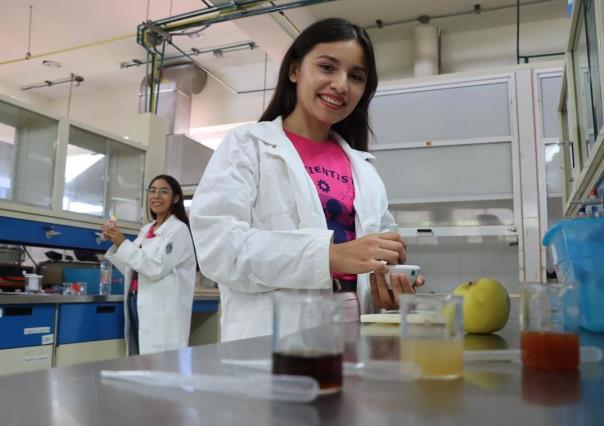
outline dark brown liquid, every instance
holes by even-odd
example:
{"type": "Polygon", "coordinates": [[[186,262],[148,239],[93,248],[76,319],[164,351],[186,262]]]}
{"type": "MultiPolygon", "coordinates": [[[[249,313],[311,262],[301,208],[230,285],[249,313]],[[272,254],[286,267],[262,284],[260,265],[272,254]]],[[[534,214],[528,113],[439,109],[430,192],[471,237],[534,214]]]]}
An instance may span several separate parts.
{"type": "Polygon", "coordinates": [[[332,389],[336,390],[341,388],[342,384],[342,354],[308,353],[273,353],[273,374],[302,375],[309,376],[315,378],[319,384],[320,390],[325,390],[332,389]]]}

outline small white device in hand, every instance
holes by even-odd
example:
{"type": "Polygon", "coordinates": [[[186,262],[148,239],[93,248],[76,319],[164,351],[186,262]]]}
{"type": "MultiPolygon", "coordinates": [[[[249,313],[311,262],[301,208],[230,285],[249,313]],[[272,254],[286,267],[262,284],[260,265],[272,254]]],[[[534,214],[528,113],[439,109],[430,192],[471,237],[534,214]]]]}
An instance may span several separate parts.
{"type": "Polygon", "coordinates": [[[399,264],[395,265],[388,265],[389,272],[385,274],[386,285],[390,289],[392,289],[392,283],[391,285],[390,274],[395,273],[400,274],[404,272],[407,277],[410,284],[413,285],[421,272],[421,268],[416,265],[410,265],[399,264]]]}

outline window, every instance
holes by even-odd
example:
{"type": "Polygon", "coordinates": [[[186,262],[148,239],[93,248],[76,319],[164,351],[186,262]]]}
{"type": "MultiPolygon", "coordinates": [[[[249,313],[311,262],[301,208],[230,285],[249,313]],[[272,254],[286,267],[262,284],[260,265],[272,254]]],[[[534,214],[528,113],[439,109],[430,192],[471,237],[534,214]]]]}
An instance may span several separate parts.
{"type": "Polygon", "coordinates": [[[601,91],[599,79],[599,65],[597,51],[595,20],[595,13],[593,0],[587,0],[581,3],[583,7],[580,12],[577,25],[578,33],[572,53],[579,131],[580,165],[584,164],[589,156],[603,122],[601,91]]]}
{"type": "Polygon", "coordinates": [[[51,207],[55,158],[55,149],[57,141],[58,122],[50,118],[34,113],[4,102],[0,102],[0,199],[47,208],[51,207]]]}
{"type": "Polygon", "coordinates": [[[64,193],[63,198],[63,210],[100,216],[105,215],[105,181],[107,162],[107,140],[103,137],[75,127],[71,127],[66,161],[64,193]]]}

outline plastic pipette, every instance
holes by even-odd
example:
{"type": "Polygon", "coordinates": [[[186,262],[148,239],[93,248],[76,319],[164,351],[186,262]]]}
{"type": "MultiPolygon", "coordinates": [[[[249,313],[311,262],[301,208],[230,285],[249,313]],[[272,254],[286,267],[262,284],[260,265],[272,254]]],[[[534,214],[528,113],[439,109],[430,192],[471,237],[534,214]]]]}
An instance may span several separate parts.
{"type": "Polygon", "coordinates": [[[181,388],[243,396],[254,399],[294,402],[310,402],[316,399],[319,389],[318,382],[313,378],[305,376],[275,375],[256,375],[240,377],[198,374],[187,375],[175,372],[159,371],[133,370],[116,371],[102,370],[100,374],[102,378],[125,381],[150,386],[181,388]]]}

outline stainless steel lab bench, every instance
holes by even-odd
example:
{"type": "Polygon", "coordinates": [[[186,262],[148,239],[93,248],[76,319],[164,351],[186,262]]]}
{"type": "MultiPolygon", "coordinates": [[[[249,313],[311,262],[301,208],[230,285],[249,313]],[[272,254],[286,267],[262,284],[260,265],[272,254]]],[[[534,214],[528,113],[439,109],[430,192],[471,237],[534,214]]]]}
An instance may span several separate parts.
{"type": "MultiPolygon", "coordinates": [[[[218,374],[249,374],[251,370],[220,364],[222,358],[266,358],[270,356],[271,338],[264,337],[247,340],[188,348],[183,350],[52,369],[17,375],[0,377],[0,409],[3,425],[59,425],[76,424],[99,425],[280,425],[497,425],[508,426],[531,425],[604,425],[604,364],[584,366],[576,373],[564,374],[542,373],[522,369],[520,364],[498,363],[467,364],[463,380],[402,383],[370,381],[346,377],[341,394],[321,398],[310,404],[278,403],[213,393],[158,388],[100,380],[99,370],[145,369],[218,374]]],[[[366,355],[382,358],[398,358],[399,342],[395,331],[385,328],[383,333],[377,327],[361,328],[349,328],[345,358],[352,361],[366,355]]],[[[503,344],[516,348],[518,344],[518,321],[511,321],[495,340],[496,348],[503,344]]],[[[582,344],[596,345],[604,349],[604,334],[582,333],[582,344]]],[[[486,336],[485,345],[493,345],[493,339],[486,336]]]]}

